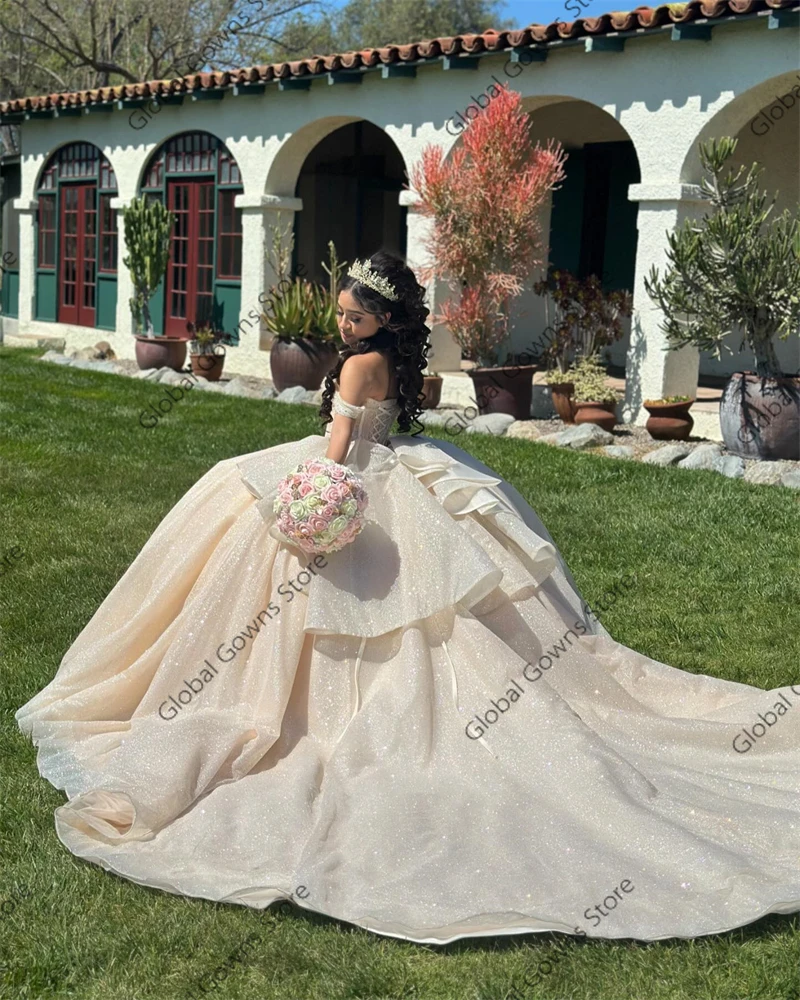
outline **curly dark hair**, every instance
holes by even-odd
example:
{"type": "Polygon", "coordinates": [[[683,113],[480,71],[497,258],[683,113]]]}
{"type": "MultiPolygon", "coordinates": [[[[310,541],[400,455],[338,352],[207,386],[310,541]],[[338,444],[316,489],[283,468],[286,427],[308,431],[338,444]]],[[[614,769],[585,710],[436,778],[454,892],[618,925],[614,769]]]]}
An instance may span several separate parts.
{"type": "Polygon", "coordinates": [[[387,299],[370,287],[349,276],[342,281],[339,291],[348,290],[363,310],[372,315],[391,313],[390,321],[370,337],[342,347],[338,362],[325,378],[322,403],[319,413],[325,424],[332,421],[331,410],[335,386],[344,363],[352,354],[378,351],[386,355],[397,376],[398,400],[401,407],[397,420],[401,433],[409,433],[414,423],[419,427],[414,433],[418,434],[425,428],[417,418],[422,411],[421,398],[423,375],[430,346],[430,330],[425,321],[430,311],[424,303],[425,289],[417,280],[413,272],[399,256],[381,249],[369,258],[369,266],[392,285],[399,297],[397,301],[387,299]]]}

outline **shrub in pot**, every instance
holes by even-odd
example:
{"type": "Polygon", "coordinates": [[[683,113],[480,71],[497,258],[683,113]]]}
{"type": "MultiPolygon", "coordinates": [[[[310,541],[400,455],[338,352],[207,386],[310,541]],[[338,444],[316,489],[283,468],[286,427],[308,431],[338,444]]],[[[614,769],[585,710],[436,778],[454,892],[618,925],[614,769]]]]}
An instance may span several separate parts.
{"type": "Polygon", "coordinates": [[[620,395],[618,391],[606,384],[606,373],[595,355],[580,360],[569,371],[574,387],[575,424],[593,423],[610,432],[617,423],[616,409],[620,395]]]}
{"type": "Polygon", "coordinates": [[[643,404],[650,415],[646,423],[646,429],[655,440],[687,440],[695,423],[688,411],[695,401],[692,397],[684,395],[676,395],[656,400],[645,400],[643,404]]]}
{"type": "Polygon", "coordinates": [[[547,384],[550,389],[554,406],[559,417],[565,424],[575,424],[574,384],[570,370],[562,372],[559,368],[547,372],[547,384]]]}
{"type": "Polygon", "coordinates": [[[225,345],[231,343],[229,335],[208,325],[197,329],[190,325],[193,336],[190,347],[190,361],[193,374],[209,381],[218,381],[223,373],[225,354],[225,345]]]}
{"type": "Polygon", "coordinates": [[[740,351],[746,344],[756,358],[756,372],[735,372],[724,389],[720,407],[720,426],[727,451],[744,458],[800,460],[800,374],[781,372],[774,342],[797,336],[800,323],[800,209],[772,217],[775,199],[767,204],[768,193],[758,190],[759,167],[753,163],[743,180],[744,167],[721,174],[728,159],[734,154],[738,140],[725,137],[699,145],[699,154],[706,173],[701,185],[702,194],[712,205],[700,221],[688,220],[669,237],[668,267],[662,280],[654,267],[645,282],[646,290],[664,313],[663,330],[673,351],[690,344],[719,358],[725,337],[735,331],[741,334],[740,351]]]}
{"type": "Polygon", "coordinates": [[[529,419],[535,363],[511,364],[508,352],[501,363],[498,349],[509,337],[509,313],[512,301],[523,292],[524,281],[545,256],[539,221],[540,210],[551,190],[563,179],[565,155],[558,142],[532,148],[527,114],[522,110],[520,94],[503,84],[482,114],[472,121],[452,155],[439,145],[427,145],[411,174],[411,187],[419,196],[417,211],[434,222],[424,242],[431,264],[420,271],[422,282],[436,278],[447,284],[454,294],[431,319],[445,324],[467,358],[477,363],[471,371],[479,412],[508,412],[518,419],[529,419]]]}
{"type": "Polygon", "coordinates": [[[279,279],[277,285],[271,287],[266,297],[262,318],[267,329],[274,337],[270,352],[270,365],[273,384],[278,391],[298,385],[310,390],[317,390],[338,357],[338,325],[336,321],[336,308],[340,275],[345,265],[339,263],[333,243],[329,243],[330,268],[326,267],[331,281],[328,290],[298,276],[292,281],[287,278],[293,245],[293,234],[282,234],[277,227],[272,227],[274,267],[279,279]]]}
{"type": "Polygon", "coordinates": [[[171,231],[175,216],[158,201],[135,198],[123,211],[124,238],[127,254],[122,263],[130,270],[135,295],[129,300],[136,339],[136,356],[140,369],[167,367],[182,371],[186,355],[186,338],[156,336],[149,307],[150,301],[165,274],[169,258],[171,231]]]}
{"type": "Polygon", "coordinates": [[[545,298],[546,331],[549,342],[542,355],[552,367],[548,372],[548,383],[557,413],[565,423],[574,423],[573,387],[566,373],[579,357],[590,357],[619,340],[624,334],[622,319],[632,314],[632,294],[626,290],[603,291],[601,279],[594,273],[581,280],[566,269],[550,268],[546,277],[532,285],[535,293],[545,298]]]}

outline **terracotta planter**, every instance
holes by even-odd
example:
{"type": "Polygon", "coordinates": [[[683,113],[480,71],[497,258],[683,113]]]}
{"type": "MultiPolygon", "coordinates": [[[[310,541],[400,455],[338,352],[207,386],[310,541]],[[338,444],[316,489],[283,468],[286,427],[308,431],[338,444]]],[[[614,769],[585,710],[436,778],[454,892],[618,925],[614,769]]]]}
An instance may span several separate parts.
{"type": "Polygon", "coordinates": [[[732,375],[724,390],[720,403],[720,425],[725,446],[730,453],[740,457],[767,460],[800,460],[800,376],[787,376],[779,378],[762,377],[750,372],[737,372],[732,375]]]}
{"type": "Polygon", "coordinates": [[[274,339],[270,353],[270,365],[273,384],[278,392],[293,386],[300,386],[309,390],[317,390],[327,374],[337,361],[339,350],[331,343],[309,338],[296,338],[291,340],[274,339]]]}
{"type": "Polygon", "coordinates": [[[136,359],[140,369],[144,370],[164,367],[168,367],[178,371],[182,371],[185,363],[187,348],[187,340],[180,338],[161,336],[151,338],[143,335],[135,335],[135,349],[136,359]]]}
{"type": "Polygon", "coordinates": [[[530,419],[532,395],[532,379],[537,365],[517,365],[491,368],[473,368],[467,372],[473,382],[478,410],[481,415],[491,413],[504,413],[512,415],[518,420],[530,419]]]}
{"type": "Polygon", "coordinates": [[[562,421],[567,424],[575,424],[574,384],[570,382],[547,384],[550,389],[554,407],[562,421]]]}
{"type": "Polygon", "coordinates": [[[646,429],[655,440],[688,440],[694,423],[689,411],[695,400],[689,400],[684,402],[662,404],[645,402],[643,405],[650,415],[646,423],[646,429]]]}
{"type": "Polygon", "coordinates": [[[203,377],[208,381],[218,381],[223,372],[225,357],[225,353],[215,354],[202,354],[190,353],[191,370],[195,376],[203,377]]]}
{"type": "Polygon", "coordinates": [[[616,402],[581,401],[574,403],[575,409],[574,424],[594,423],[609,432],[617,425],[616,402]]]}
{"type": "Polygon", "coordinates": [[[440,403],[443,381],[442,377],[438,376],[424,376],[422,394],[423,398],[421,404],[423,409],[436,408],[440,403]]]}

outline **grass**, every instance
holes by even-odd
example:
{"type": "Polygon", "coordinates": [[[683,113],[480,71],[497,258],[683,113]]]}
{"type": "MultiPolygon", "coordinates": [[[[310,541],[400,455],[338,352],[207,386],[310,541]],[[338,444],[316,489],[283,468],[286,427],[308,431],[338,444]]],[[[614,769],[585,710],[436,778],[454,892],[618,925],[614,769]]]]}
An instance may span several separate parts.
{"type": "MultiPolygon", "coordinates": [[[[460,941],[445,947],[422,946],[380,937],[288,908],[286,914],[182,898],[128,882],[70,855],[54,835],[53,812],[65,797],[37,775],[34,748],[17,728],[13,712],[50,680],[69,646],[175,501],[215,462],[319,431],[312,408],[191,392],[151,429],[139,425],[141,411],[165,395],[158,385],[39,363],[35,351],[1,349],[4,531],[0,560],[16,545],[23,554],[3,572],[0,726],[0,999],[179,1000],[202,996],[251,1000],[659,1000],[791,1000],[800,980],[800,918],[771,916],[734,932],[693,941],[637,942],[572,941],[549,935],[460,941]],[[553,961],[532,987],[524,984],[545,957],[553,961]]],[[[613,636],[627,645],[680,668],[772,688],[797,682],[797,636],[800,632],[798,494],[788,489],[752,485],[710,473],[661,469],[480,435],[459,435],[455,440],[514,484],[531,503],[553,535],[590,606],[629,572],[637,584],[600,617],[613,636]]]]}

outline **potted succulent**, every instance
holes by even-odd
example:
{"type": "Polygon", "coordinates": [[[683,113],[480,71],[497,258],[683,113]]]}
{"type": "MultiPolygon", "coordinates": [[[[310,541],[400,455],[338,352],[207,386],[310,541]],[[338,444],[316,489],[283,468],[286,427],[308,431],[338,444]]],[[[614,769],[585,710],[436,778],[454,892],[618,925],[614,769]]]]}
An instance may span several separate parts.
{"type": "Polygon", "coordinates": [[[123,262],[130,272],[135,294],[130,300],[136,340],[135,351],[140,369],[167,367],[180,371],[184,365],[187,347],[186,338],[156,336],[149,307],[150,300],[164,277],[169,259],[171,231],[175,216],[158,201],[134,198],[128,207],[123,209],[124,237],[128,253],[123,262]]]}
{"type": "Polygon", "coordinates": [[[503,83],[485,109],[462,134],[461,143],[450,156],[441,145],[427,145],[411,174],[410,187],[418,196],[416,211],[433,221],[424,243],[431,263],[419,272],[423,284],[435,278],[448,285],[453,295],[431,319],[446,324],[465,356],[477,364],[468,373],[473,382],[480,412],[505,412],[523,420],[530,418],[534,364],[513,365],[499,357],[500,346],[508,341],[511,303],[523,292],[524,281],[545,256],[539,220],[541,208],[554,187],[564,178],[565,154],[558,143],[549,142],[545,148],[531,145],[529,119],[521,105],[521,95],[503,83]]]}
{"type": "Polygon", "coordinates": [[[203,377],[208,381],[218,381],[223,373],[225,357],[225,345],[230,345],[231,340],[228,334],[217,330],[208,324],[197,329],[190,323],[190,330],[193,335],[190,347],[190,357],[191,369],[194,375],[203,377]]]}
{"type": "Polygon", "coordinates": [[[606,373],[595,354],[581,359],[569,370],[574,387],[575,424],[593,423],[610,432],[617,423],[616,407],[620,397],[619,392],[606,384],[606,373]]]}
{"type": "Polygon", "coordinates": [[[646,429],[655,440],[687,440],[695,423],[688,411],[695,401],[692,397],[685,395],[675,395],[656,400],[646,400],[642,403],[650,415],[646,423],[646,429]]]}
{"type": "Polygon", "coordinates": [[[294,240],[293,233],[282,234],[278,227],[272,227],[273,266],[279,282],[269,290],[264,303],[263,322],[273,337],[270,353],[270,365],[273,383],[278,391],[298,385],[310,390],[317,390],[338,357],[338,326],[336,316],[339,280],[345,263],[339,264],[333,242],[329,243],[330,267],[323,265],[329,276],[328,289],[301,278],[288,279],[294,240]]]}
{"type": "Polygon", "coordinates": [[[437,371],[425,371],[423,374],[422,405],[423,409],[434,409],[439,405],[441,398],[443,379],[437,371]]]}
{"type": "Polygon", "coordinates": [[[645,282],[647,292],[663,311],[668,349],[677,350],[688,344],[719,358],[725,337],[736,331],[741,335],[740,350],[746,345],[755,355],[756,371],[734,372],[724,390],[720,406],[720,425],[726,450],[743,458],[800,460],[800,373],[783,373],[775,351],[775,340],[798,336],[800,317],[800,218],[788,210],[772,218],[775,199],[767,206],[768,193],[758,190],[759,167],[753,163],[743,180],[744,166],[721,175],[727,161],[734,153],[739,140],[725,137],[699,145],[699,155],[706,173],[701,182],[701,195],[710,202],[712,210],[697,221],[689,220],[669,236],[668,267],[662,280],[654,266],[645,282]]]}
{"type": "Polygon", "coordinates": [[[575,408],[572,399],[574,388],[566,373],[577,358],[594,356],[600,350],[621,339],[624,333],[622,318],[632,315],[632,294],[627,290],[604,291],[601,279],[594,273],[581,280],[566,269],[549,268],[547,276],[533,285],[534,293],[545,297],[546,330],[551,333],[550,343],[543,355],[553,367],[547,374],[547,384],[550,389],[556,411],[565,423],[574,423],[575,408]]]}
{"type": "Polygon", "coordinates": [[[562,372],[558,367],[547,373],[547,385],[551,392],[553,404],[560,419],[567,424],[575,424],[574,384],[570,370],[562,372]]]}

